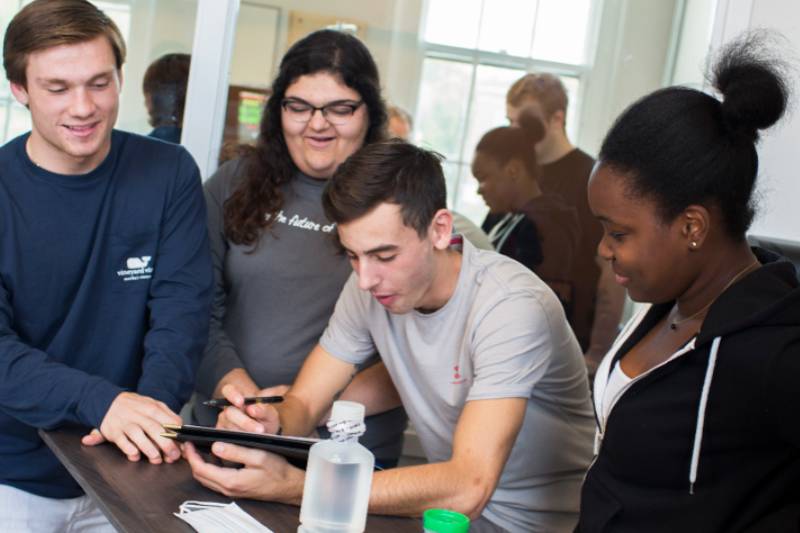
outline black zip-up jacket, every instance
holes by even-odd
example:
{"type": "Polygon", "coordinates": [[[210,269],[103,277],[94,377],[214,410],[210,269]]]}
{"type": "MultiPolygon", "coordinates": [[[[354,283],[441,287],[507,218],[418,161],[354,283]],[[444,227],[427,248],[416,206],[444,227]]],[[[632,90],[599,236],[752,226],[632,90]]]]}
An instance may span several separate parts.
{"type": "Polygon", "coordinates": [[[654,305],[632,320],[599,370],[595,385],[599,454],[588,472],[583,488],[578,532],[668,532],[673,533],[800,532],[800,294],[795,269],[790,263],[771,253],[755,249],[762,266],[725,291],[712,306],[697,337],[678,352],[685,352],[636,379],[620,396],[605,421],[600,409],[602,395],[612,366],[668,312],[673,303],[654,305]],[[704,387],[708,401],[702,402],[704,387]],[[694,466],[696,481],[690,480],[694,466]]]}

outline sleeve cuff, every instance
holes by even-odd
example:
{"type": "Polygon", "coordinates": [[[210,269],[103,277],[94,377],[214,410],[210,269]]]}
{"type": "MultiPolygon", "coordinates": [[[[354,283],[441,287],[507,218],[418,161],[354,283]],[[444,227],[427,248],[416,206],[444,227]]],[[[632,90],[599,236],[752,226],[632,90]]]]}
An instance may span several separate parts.
{"type": "Polygon", "coordinates": [[[140,385],[136,391],[140,395],[149,397],[162,402],[167,405],[170,409],[176,413],[179,413],[184,403],[184,399],[176,397],[173,393],[173,391],[168,391],[154,383],[153,384],[145,383],[140,383],[140,385]]]}
{"type": "Polygon", "coordinates": [[[323,336],[319,343],[322,348],[330,355],[344,362],[356,365],[361,365],[370,358],[369,356],[361,357],[355,356],[351,353],[338,347],[335,342],[330,339],[323,336]],[[349,356],[341,355],[346,353],[349,353],[349,356]]]}
{"type": "Polygon", "coordinates": [[[78,414],[78,418],[88,426],[95,428],[99,428],[111,404],[124,389],[108,381],[98,378],[94,386],[88,387],[79,404],[78,414]]]}
{"type": "Polygon", "coordinates": [[[532,391],[530,386],[524,385],[526,386],[510,387],[506,386],[502,387],[483,387],[469,392],[466,401],[475,400],[511,398],[530,398],[532,391]]]}

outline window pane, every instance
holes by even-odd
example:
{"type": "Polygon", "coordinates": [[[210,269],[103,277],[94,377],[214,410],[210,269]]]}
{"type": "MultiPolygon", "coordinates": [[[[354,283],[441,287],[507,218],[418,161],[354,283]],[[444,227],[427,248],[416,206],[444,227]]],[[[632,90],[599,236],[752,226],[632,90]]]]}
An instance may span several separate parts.
{"type": "Polygon", "coordinates": [[[415,122],[419,125],[420,141],[430,148],[440,152],[449,159],[456,159],[459,155],[468,99],[472,66],[464,63],[426,58],[423,64],[421,83],[415,122]]]}
{"type": "Polygon", "coordinates": [[[6,140],[10,140],[17,136],[30,130],[31,129],[30,112],[24,107],[15,101],[9,108],[10,113],[6,140]]]}
{"type": "Polygon", "coordinates": [[[136,2],[128,0],[121,2],[94,0],[95,4],[102,9],[117,23],[126,39],[128,55],[124,68],[124,81],[120,98],[120,107],[116,128],[147,135],[152,129],[148,119],[148,111],[145,105],[145,98],[142,92],[142,80],[148,66],[155,60],[167,53],[191,53],[193,41],[198,0],[160,0],[156,2],[136,2]]]}
{"type": "Polygon", "coordinates": [[[512,55],[526,57],[531,47],[533,30],[537,4],[537,0],[493,0],[485,2],[480,31],[479,48],[483,50],[505,53],[512,55]]]}
{"type": "Polygon", "coordinates": [[[461,167],[458,163],[450,161],[445,161],[443,164],[443,171],[445,178],[447,194],[447,204],[451,207],[454,205],[455,199],[454,195],[460,178],[461,167]]]}
{"type": "Polygon", "coordinates": [[[429,0],[424,33],[424,40],[428,42],[458,47],[471,48],[476,47],[480,22],[481,8],[481,0],[429,0]]]}
{"type": "Polygon", "coordinates": [[[526,73],[522,70],[512,69],[481,65],[477,69],[474,93],[466,140],[464,156],[464,162],[469,166],[474,154],[474,149],[479,140],[486,132],[495,127],[507,125],[505,99],[508,88],[518,79],[526,73]]]}
{"type": "MultiPolygon", "coordinates": [[[[19,2],[16,0],[3,0],[0,4],[0,41],[4,38],[7,26],[19,8],[19,2]]],[[[0,76],[0,98],[7,97],[10,93],[8,83],[5,75],[5,71],[1,69],[2,73],[0,76]]],[[[2,134],[2,129],[5,123],[4,119],[0,124],[0,134],[2,134]]]]}
{"type": "Polygon", "coordinates": [[[567,92],[568,100],[566,123],[567,136],[574,142],[577,138],[578,131],[579,113],[580,106],[579,97],[579,87],[580,83],[578,78],[573,77],[561,76],[560,78],[565,87],[567,92]]]}
{"type": "Polygon", "coordinates": [[[119,29],[126,43],[128,42],[130,34],[131,19],[130,6],[99,0],[94,0],[92,3],[99,9],[103,11],[108,17],[112,19],[119,29]]]}
{"type": "Polygon", "coordinates": [[[478,195],[477,190],[478,184],[472,174],[468,162],[462,165],[461,177],[457,193],[453,202],[453,209],[463,215],[472,220],[476,225],[480,226],[488,212],[488,208],[485,204],[482,197],[478,195]]]}
{"type": "Polygon", "coordinates": [[[511,84],[526,72],[520,70],[481,65],[477,67],[475,86],[467,134],[461,174],[457,190],[453,191],[453,208],[480,225],[488,210],[483,200],[477,193],[477,182],[471,172],[471,163],[476,145],[482,136],[492,128],[509,124],[506,117],[505,100],[506,93],[511,84]]]}
{"type": "Polygon", "coordinates": [[[590,10],[590,0],[540,0],[537,15],[531,56],[538,59],[574,64],[582,64],[584,60],[586,36],[590,10]]]}
{"type": "Polygon", "coordinates": [[[6,132],[6,124],[8,116],[9,110],[8,112],[9,102],[0,99],[0,146],[2,146],[7,140],[5,132],[6,132]]]}

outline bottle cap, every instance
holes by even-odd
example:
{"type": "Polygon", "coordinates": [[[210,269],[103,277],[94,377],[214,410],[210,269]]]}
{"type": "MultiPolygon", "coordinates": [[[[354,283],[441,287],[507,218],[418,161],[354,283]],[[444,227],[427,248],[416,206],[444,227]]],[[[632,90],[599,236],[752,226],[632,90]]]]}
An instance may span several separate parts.
{"type": "Polygon", "coordinates": [[[470,521],[466,515],[453,511],[442,509],[428,509],[423,514],[423,526],[426,531],[441,533],[468,533],[470,521]]]}
{"type": "Polygon", "coordinates": [[[350,401],[335,401],[333,404],[330,419],[330,423],[337,423],[346,421],[359,423],[363,422],[365,413],[365,408],[362,404],[350,401]]]}

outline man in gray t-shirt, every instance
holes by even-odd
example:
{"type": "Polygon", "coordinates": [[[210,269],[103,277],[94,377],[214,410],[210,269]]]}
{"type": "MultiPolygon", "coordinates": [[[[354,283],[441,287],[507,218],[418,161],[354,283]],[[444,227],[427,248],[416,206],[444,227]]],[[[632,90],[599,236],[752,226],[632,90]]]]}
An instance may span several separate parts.
{"type": "MultiPolygon", "coordinates": [[[[594,426],[585,371],[580,349],[568,325],[559,301],[546,285],[525,267],[496,253],[476,250],[469,242],[451,242],[452,215],[446,208],[440,162],[433,154],[403,143],[376,143],[357,152],[338,169],[322,197],[327,215],[338,224],[338,237],[354,268],[319,345],[313,350],[282,405],[229,408],[221,417],[224,426],[251,430],[257,423],[268,430],[300,435],[307,434],[351,378],[355,367],[377,349],[418,432],[430,464],[375,473],[369,510],[385,514],[418,515],[427,508],[445,507],[469,514],[475,521],[470,531],[571,531],[577,520],[579,487],[590,460],[594,426]]],[[[303,472],[266,453],[227,446],[216,455],[246,465],[239,471],[208,465],[189,446],[186,455],[198,480],[229,495],[299,503],[302,495],[303,472]]],[[[391,406],[394,395],[386,390],[363,390],[368,413],[391,406]]],[[[241,407],[241,395],[231,388],[222,392],[241,407]]]]}

